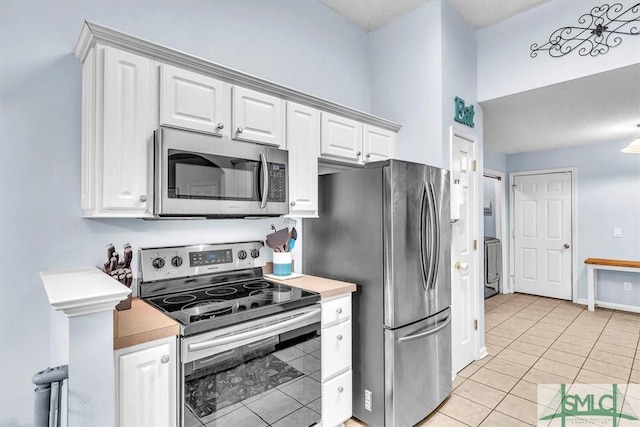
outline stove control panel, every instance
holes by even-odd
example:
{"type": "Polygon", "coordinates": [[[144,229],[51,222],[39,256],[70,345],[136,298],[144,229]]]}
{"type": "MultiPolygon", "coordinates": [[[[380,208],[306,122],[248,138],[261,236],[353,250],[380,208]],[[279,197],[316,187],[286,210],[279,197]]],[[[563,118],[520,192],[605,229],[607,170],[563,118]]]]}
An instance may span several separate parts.
{"type": "Polygon", "coordinates": [[[143,282],[147,282],[200,275],[204,274],[222,272],[260,267],[265,264],[261,251],[264,245],[262,241],[220,244],[207,244],[154,248],[142,248],[139,252],[139,279],[143,282]]]}

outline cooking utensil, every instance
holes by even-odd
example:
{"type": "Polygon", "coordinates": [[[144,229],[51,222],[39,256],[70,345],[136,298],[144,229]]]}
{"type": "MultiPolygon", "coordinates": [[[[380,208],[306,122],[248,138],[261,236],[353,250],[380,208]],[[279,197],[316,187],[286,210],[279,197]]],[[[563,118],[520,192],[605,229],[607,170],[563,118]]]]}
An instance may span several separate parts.
{"type": "Polygon", "coordinates": [[[289,239],[289,232],[288,228],[284,228],[266,236],[266,240],[267,246],[273,249],[277,252],[285,252],[285,246],[289,239]]]}
{"type": "Polygon", "coordinates": [[[293,249],[295,245],[296,240],[292,238],[289,239],[288,248],[288,252],[291,252],[293,249]]]}

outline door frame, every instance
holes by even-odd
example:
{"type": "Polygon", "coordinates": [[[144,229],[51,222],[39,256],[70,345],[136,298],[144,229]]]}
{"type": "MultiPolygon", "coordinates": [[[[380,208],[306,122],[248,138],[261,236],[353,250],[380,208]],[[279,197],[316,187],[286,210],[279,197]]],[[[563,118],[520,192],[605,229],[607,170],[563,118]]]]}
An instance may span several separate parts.
{"type": "MultiPolygon", "coordinates": [[[[484,263],[480,264],[480,254],[481,250],[480,245],[483,240],[483,236],[480,236],[480,223],[481,219],[480,210],[481,203],[479,190],[482,167],[478,158],[479,153],[477,136],[467,133],[454,126],[450,126],[449,139],[449,165],[451,176],[450,178],[453,184],[453,140],[456,136],[471,142],[473,149],[473,159],[476,163],[476,167],[473,186],[474,197],[473,202],[474,206],[470,208],[470,212],[475,212],[472,221],[469,222],[473,224],[473,234],[477,242],[477,249],[473,251],[474,253],[472,258],[475,265],[475,274],[471,275],[473,294],[475,300],[474,309],[474,313],[471,313],[472,317],[478,321],[478,328],[474,330],[473,337],[474,356],[475,360],[480,360],[488,354],[484,345],[480,349],[481,341],[483,345],[485,340],[480,340],[479,335],[480,333],[484,334],[484,292],[480,298],[480,272],[484,273],[484,263]]],[[[454,259],[452,255],[451,260],[451,275],[455,274],[454,259]]],[[[452,379],[455,379],[457,372],[452,371],[452,379]]]]}
{"type": "Polygon", "coordinates": [[[509,224],[507,213],[507,184],[504,172],[488,169],[483,169],[483,175],[488,174],[501,179],[494,183],[495,193],[495,217],[497,234],[496,238],[500,239],[501,243],[502,269],[502,279],[500,282],[499,293],[513,293],[514,289],[511,286],[510,280],[508,280],[509,276],[508,248],[506,243],[508,234],[509,224]]]}
{"type": "Polygon", "coordinates": [[[515,275],[515,255],[514,251],[515,245],[514,227],[515,221],[515,214],[514,180],[517,176],[540,175],[558,173],[571,173],[571,246],[572,252],[571,269],[572,303],[578,303],[577,278],[577,252],[576,248],[577,240],[577,167],[568,167],[566,168],[547,169],[513,172],[509,173],[510,196],[509,211],[510,209],[509,222],[510,227],[509,268],[511,273],[509,277],[510,287],[515,293],[515,285],[514,281],[515,275]]]}

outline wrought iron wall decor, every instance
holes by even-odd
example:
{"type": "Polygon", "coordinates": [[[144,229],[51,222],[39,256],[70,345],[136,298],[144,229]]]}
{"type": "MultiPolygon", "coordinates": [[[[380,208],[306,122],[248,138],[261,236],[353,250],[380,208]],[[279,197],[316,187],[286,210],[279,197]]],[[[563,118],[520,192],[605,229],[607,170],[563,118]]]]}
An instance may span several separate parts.
{"type": "Polygon", "coordinates": [[[638,35],[640,31],[640,3],[637,3],[625,10],[623,5],[618,3],[613,5],[605,4],[592,8],[591,11],[581,16],[578,20],[579,25],[562,27],[552,33],[549,37],[549,41],[540,46],[536,43],[531,45],[531,57],[535,58],[540,51],[547,51],[551,57],[561,57],[568,54],[577,49],[580,55],[593,57],[607,53],[610,48],[618,46],[622,41],[621,35],[638,35]]]}

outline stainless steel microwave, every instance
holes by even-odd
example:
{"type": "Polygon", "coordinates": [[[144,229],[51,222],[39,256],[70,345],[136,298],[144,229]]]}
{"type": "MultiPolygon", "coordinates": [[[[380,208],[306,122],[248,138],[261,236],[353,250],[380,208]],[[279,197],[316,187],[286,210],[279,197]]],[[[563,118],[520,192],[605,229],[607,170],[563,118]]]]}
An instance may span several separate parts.
{"type": "Polygon", "coordinates": [[[216,137],[198,133],[162,127],[154,132],[154,187],[155,195],[154,214],[158,217],[185,217],[189,216],[218,218],[225,217],[278,216],[288,214],[288,152],[277,148],[216,137]]]}

